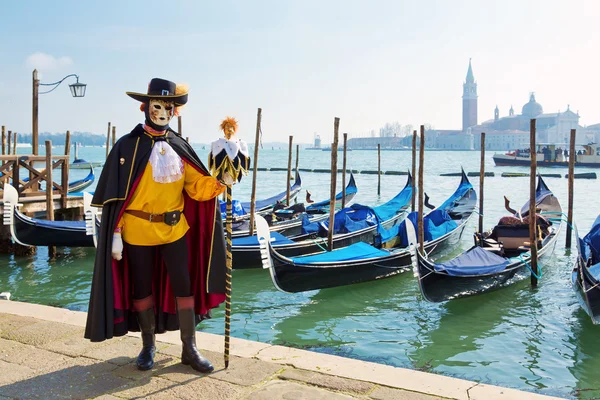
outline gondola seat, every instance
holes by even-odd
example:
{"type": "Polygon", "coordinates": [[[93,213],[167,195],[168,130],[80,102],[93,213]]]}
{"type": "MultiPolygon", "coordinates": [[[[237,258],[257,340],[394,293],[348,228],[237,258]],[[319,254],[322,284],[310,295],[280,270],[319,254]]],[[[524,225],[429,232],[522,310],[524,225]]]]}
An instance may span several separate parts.
{"type": "Polygon", "coordinates": [[[517,249],[529,244],[529,224],[520,224],[518,225],[498,225],[494,228],[491,236],[503,245],[504,249],[517,249]]]}

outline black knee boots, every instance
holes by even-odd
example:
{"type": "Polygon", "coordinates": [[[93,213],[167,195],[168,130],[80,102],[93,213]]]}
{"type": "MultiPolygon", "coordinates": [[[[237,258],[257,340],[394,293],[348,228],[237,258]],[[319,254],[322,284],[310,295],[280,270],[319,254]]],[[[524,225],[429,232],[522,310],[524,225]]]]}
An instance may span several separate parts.
{"type": "Polygon", "coordinates": [[[152,296],[139,300],[134,300],[134,308],[137,312],[138,323],[139,323],[143,345],[142,349],[138,356],[136,363],[139,370],[151,370],[154,364],[154,355],[156,350],[155,343],[155,316],[152,296]]]}
{"type": "Polygon", "coordinates": [[[203,373],[208,373],[214,370],[213,365],[205,358],[200,354],[196,346],[195,328],[196,324],[194,306],[194,297],[176,297],[181,338],[183,350],[181,360],[184,365],[191,365],[192,368],[203,373]]]}

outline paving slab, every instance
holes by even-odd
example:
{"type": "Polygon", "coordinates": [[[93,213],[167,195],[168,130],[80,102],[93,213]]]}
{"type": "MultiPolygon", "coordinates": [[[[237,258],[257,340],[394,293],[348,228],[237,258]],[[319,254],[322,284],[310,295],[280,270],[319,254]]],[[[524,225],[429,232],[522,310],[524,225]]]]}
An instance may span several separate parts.
{"type": "Polygon", "coordinates": [[[167,380],[155,377],[149,377],[145,379],[131,382],[117,390],[111,392],[112,395],[127,399],[138,399],[159,400],[171,398],[178,398],[176,397],[169,397],[166,393],[169,389],[174,388],[177,384],[174,383],[167,380]]]}
{"type": "Polygon", "coordinates": [[[155,362],[154,367],[148,371],[140,371],[137,367],[135,360],[127,364],[120,366],[112,372],[114,375],[133,380],[147,379],[151,376],[159,375],[162,370],[175,363],[179,363],[180,360],[168,355],[157,353],[154,358],[155,362]]]}
{"type": "Polygon", "coordinates": [[[24,380],[35,374],[35,370],[34,370],[29,367],[0,360],[0,371],[3,371],[0,374],[0,395],[4,394],[2,386],[8,385],[17,382],[24,380]]]}
{"type": "Polygon", "coordinates": [[[28,345],[5,339],[0,339],[0,360],[14,364],[22,365],[40,373],[46,371],[53,370],[59,368],[67,361],[71,359],[70,357],[55,353],[28,345]]]}
{"type": "Polygon", "coordinates": [[[349,395],[332,392],[320,389],[287,381],[270,381],[263,387],[250,394],[247,398],[249,400],[331,400],[347,400],[356,398],[349,395]]]}
{"type": "Polygon", "coordinates": [[[378,387],[369,394],[369,398],[375,400],[439,400],[444,399],[438,396],[435,396],[398,389],[386,387],[378,387]]]}
{"type": "Polygon", "coordinates": [[[96,342],[92,342],[82,336],[76,335],[49,342],[40,346],[42,348],[57,353],[73,357],[81,356],[83,354],[102,347],[110,343],[110,341],[96,342]]]}
{"type": "Polygon", "coordinates": [[[110,395],[101,395],[103,396],[96,397],[92,400],[122,400],[122,398],[117,397],[110,395]]]}
{"type": "Polygon", "coordinates": [[[4,337],[9,332],[16,329],[39,322],[39,320],[31,317],[26,317],[10,314],[0,314],[0,337],[4,337]]]}
{"type": "Polygon", "coordinates": [[[173,398],[185,400],[196,400],[200,399],[221,400],[229,400],[246,399],[248,394],[250,393],[250,389],[208,377],[196,377],[183,385],[179,385],[170,389],[165,392],[165,398],[173,398]]]}
{"type": "Polygon", "coordinates": [[[255,359],[251,359],[235,357],[230,359],[230,361],[228,369],[216,369],[209,377],[244,386],[249,386],[257,384],[271,377],[278,371],[282,369],[280,365],[269,363],[255,359]]]}
{"type": "Polygon", "coordinates": [[[343,392],[350,392],[358,394],[365,394],[373,390],[375,386],[371,383],[343,378],[335,376],[322,374],[311,371],[289,368],[284,371],[279,377],[280,379],[301,381],[312,385],[343,392]]]}
{"type": "Polygon", "coordinates": [[[86,358],[75,358],[64,364],[62,369],[28,378],[1,388],[1,395],[26,399],[41,399],[48,400],[70,398],[94,398],[122,387],[131,381],[113,375],[109,372],[116,366],[105,362],[98,363],[86,358]]]}
{"type": "Polygon", "coordinates": [[[137,357],[142,347],[141,339],[125,336],[106,340],[105,346],[95,348],[83,353],[84,356],[98,360],[105,361],[121,366],[134,361],[137,357]]]}
{"type": "Polygon", "coordinates": [[[38,346],[63,338],[71,336],[83,336],[84,331],[83,328],[71,325],[49,321],[39,321],[33,324],[28,324],[17,329],[8,331],[3,337],[6,339],[13,340],[26,344],[38,346]]]}

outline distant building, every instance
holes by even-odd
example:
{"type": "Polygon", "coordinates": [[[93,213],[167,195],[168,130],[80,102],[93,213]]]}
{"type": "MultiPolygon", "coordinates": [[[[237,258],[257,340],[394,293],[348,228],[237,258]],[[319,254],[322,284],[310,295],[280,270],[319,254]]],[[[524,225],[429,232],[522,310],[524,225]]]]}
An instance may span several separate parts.
{"type": "MultiPolygon", "coordinates": [[[[486,149],[495,150],[513,150],[519,148],[529,148],[530,119],[536,118],[536,139],[538,143],[569,144],[570,129],[577,129],[577,144],[583,144],[589,142],[586,128],[579,125],[579,114],[570,110],[570,105],[565,112],[544,113],[542,105],[536,101],[535,94],[531,92],[529,100],[522,108],[521,114],[515,114],[512,105],[507,116],[501,117],[497,105],[494,111],[494,119],[487,120],[480,125],[470,127],[469,131],[476,136],[481,132],[486,132],[486,149]]],[[[479,141],[474,139],[474,147],[479,150],[479,141]]]]}
{"type": "Polygon", "coordinates": [[[466,132],[469,127],[477,125],[478,121],[477,104],[477,83],[475,82],[470,59],[469,62],[469,66],[465,82],[463,85],[463,97],[462,95],[463,102],[462,125],[462,132],[466,132]]]}
{"type": "MultiPolygon", "coordinates": [[[[529,147],[530,120],[536,118],[536,138],[538,143],[569,144],[570,129],[577,129],[577,144],[586,144],[591,142],[600,143],[600,124],[591,125],[586,127],[579,125],[580,114],[570,110],[570,106],[564,111],[559,111],[555,113],[544,113],[542,105],[537,102],[534,93],[530,94],[529,101],[521,108],[521,114],[515,114],[512,104],[506,116],[501,116],[500,110],[497,105],[494,110],[494,117],[478,125],[478,99],[477,84],[470,59],[466,78],[463,84],[462,103],[462,130],[432,129],[425,132],[425,147],[454,150],[466,150],[479,149],[480,145],[479,134],[486,131],[486,149],[493,150],[511,150],[529,147]]],[[[378,143],[384,148],[399,148],[412,146],[412,136],[402,137],[403,138],[388,137],[354,138],[349,140],[348,144],[354,149],[367,148],[376,148],[378,143]]]]}

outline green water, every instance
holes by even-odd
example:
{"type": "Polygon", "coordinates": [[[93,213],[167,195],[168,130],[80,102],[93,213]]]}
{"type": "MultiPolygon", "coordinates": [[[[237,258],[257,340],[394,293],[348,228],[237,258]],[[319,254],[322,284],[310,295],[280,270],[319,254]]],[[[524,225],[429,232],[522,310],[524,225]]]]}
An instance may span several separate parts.
{"type": "MultiPolygon", "coordinates": [[[[495,292],[440,304],[427,303],[422,297],[412,273],[407,273],[384,280],[325,290],[296,294],[280,293],[273,287],[268,272],[263,270],[235,270],[233,277],[232,336],[268,343],[279,344],[385,364],[415,369],[568,398],[600,398],[600,347],[595,344],[600,331],[581,309],[570,283],[570,274],[574,258],[564,246],[564,228],[554,253],[543,262],[543,276],[537,288],[531,289],[528,278],[495,292]]],[[[95,251],[91,249],[59,249],[62,253],[56,261],[48,262],[46,249],[39,248],[36,257],[0,257],[0,291],[10,291],[14,300],[86,310],[95,251]]],[[[479,152],[426,152],[425,187],[433,204],[442,202],[458,185],[459,177],[439,177],[441,172],[458,172],[461,165],[468,171],[478,171],[479,152]]],[[[486,178],[485,197],[485,224],[488,228],[505,213],[502,196],[506,194],[516,209],[528,198],[529,178],[499,178],[502,171],[526,171],[522,168],[494,168],[490,152],[487,156],[487,170],[497,173],[495,178],[486,178]]],[[[600,210],[598,180],[576,180],[574,217],[581,232],[587,232],[600,210]]],[[[372,175],[356,175],[358,194],[354,201],[369,204],[384,202],[400,190],[407,177],[383,175],[381,197],[376,194],[377,177],[372,175]]],[[[259,197],[266,197],[284,189],[285,172],[264,172],[259,175],[259,197]]],[[[327,197],[329,175],[325,174],[303,173],[303,182],[317,200],[327,197]]],[[[410,152],[382,152],[382,170],[406,170],[410,165],[410,152]]],[[[377,169],[376,151],[354,151],[349,154],[348,167],[354,169],[377,169]]],[[[300,168],[327,168],[329,153],[318,151],[302,151],[300,168]]],[[[261,151],[260,166],[281,167],[287,165],[287,149],[261,151]]],[[[547,177],[546,182],[567,210],[567,179],[547,177]]],[[[215,318],[200,325],[202,331],[223,334],[223,307],[215,312],[215,318]]],[[[449,257],[471,246],[476,221],[474,217],[462,238],[461,246],[452,250],[449,257]]],[[[249,197],[251,182],[247,179],[234,188],[234,197],[244,199],[249,197]]],[[[82,148],[79,156],[91,160],[101,160],[104,149],[82,148]]],[[[478,178],[470,178],[478,192],[478,178]]],[[[198,149],[203,160],[207,151],[198,149]]],[[[567,173],[562,169],[549,171],[567,173]]]]}

